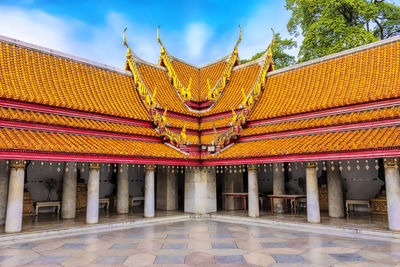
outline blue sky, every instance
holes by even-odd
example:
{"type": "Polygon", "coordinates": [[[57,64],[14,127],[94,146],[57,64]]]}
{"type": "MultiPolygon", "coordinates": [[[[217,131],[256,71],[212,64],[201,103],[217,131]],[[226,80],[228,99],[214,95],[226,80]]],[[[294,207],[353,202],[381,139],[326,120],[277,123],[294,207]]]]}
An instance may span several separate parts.
{"type": "MultiPolygon", "coordinates": [[[[0,35],[4,35],[103,63],[122,68],[125,61],[125,49],[122,44],[122,30],[128,26],[127,39],[131,48],[138,56],[147,61],[157,64],[160,48],[156,38],[156,27],[161,24],[160,36],[168,52],[177,57],[196,65],[202,65],[222,57],[230,53],[239,35],[238,25],[242,25],[242,41],[239,47],[240,58],[247,58],[266,48],[272,37],[271,28],[280,33],[284,37],[290,37],[285,27],[291,15],[284,7],[285,0],[269,0],[227,1],[223,0],[189,1],[122,1],[118,0],[110,1],[96,0],[0,0],[0,35]]],[[[296,55],[298,50],[294,49],[291,54],[296,55]]]]}

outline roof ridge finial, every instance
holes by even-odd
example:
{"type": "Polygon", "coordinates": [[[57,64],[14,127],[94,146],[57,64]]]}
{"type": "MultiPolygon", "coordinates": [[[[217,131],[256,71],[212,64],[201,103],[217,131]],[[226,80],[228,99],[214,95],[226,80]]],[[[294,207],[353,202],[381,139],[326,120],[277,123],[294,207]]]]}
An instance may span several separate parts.
{"type": "Polygon", "coordinates": [[[163,48],[163,43],[161,41],[159,37],[159,32],[160,24],[157,28],[157,40],[160,44],[163,48]]]}
{"type": "Polygon", "coordinates": [[[241,41],[241,31],[242,33],[241,27],[242,26],[238,25],[240,31],[239,38],[235,46],[234,50],[236,50],[238,46],[241,41]]]}

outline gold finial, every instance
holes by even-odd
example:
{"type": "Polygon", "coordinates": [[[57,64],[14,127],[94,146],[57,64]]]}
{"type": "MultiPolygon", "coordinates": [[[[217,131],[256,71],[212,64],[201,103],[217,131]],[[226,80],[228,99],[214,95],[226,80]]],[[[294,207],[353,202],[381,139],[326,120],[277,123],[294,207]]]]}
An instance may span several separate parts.
{"type": "Polygon", "coordinates": [[[275,42],[275,33],[273,29],[271,27],[271,29],[273,33],[273,37],[271,42],[269,46],[268,47],[268,55],[267,53],[268,58],[271,58],[271,60],[273,55],[272,52],[272,47],[274,46],[275,42]]]}
{"type": "Polygon", "coordinates": [[[159,37],[159,32],[160,24],[157,29],[157,39],[161,46],[163,46],[163,45],[159,37]]]}
{"type": "Polygon", "coordinates": [[[241,34],[242,30],[241,32],[241,27],[239,24],[238,26],[240,30],[240,33],[239,38],[236,44],[235,48],[237,48],[238,45],[241,41],[241,34]]]}

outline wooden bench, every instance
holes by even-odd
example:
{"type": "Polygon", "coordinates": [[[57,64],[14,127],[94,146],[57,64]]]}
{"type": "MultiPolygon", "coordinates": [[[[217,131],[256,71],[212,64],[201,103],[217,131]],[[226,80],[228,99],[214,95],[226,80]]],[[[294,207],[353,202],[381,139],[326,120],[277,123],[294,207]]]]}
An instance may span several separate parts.
{"type": "Polygon", "coordinates": [[[144,203],[144,196],[130,196],[131,205],[133,206],[134,201],[143,201],[144,203]]]}
{"type": "Polygon", "coordinates": [[[99,204],[105,204],[106,209],[109,210],[110,202],[109,198],[100,198],[99,200],[99,204]]]}
{"type": "Polygon", "coordinates": [[[57,209],[57,213],[60,213],[60,202],[58,201],[50,201],[48,202],[35,202],[35,215],[37,216],[39,212],[39,208],[44,207],[56,207],[57,209]]]}
{"type": "Polygon", "coordinates": [[[346,209],[346,213],[349,213],[349,205],[352,205],[353,207],[353,212],[354,210],[354,205],[364,205],[368,206],[368,210],[370,213],[371,209],[370,202],[369,200],[347,200],[345,201],[346,209]]]}

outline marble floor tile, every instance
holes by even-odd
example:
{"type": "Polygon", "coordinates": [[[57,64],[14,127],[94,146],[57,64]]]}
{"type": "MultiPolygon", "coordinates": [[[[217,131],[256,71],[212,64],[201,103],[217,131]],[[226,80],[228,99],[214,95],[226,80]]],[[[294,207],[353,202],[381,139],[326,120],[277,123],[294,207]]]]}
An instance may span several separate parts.
{"type": "Polygon", "coordinates": [[[332,257],[341,262],[346,262],[351,261],[349,262],[358,261],[365,261],[367,260],[363,257],[355,253],[334,253],[332,254],[328,254],[332,257]]]}
{"type": "Polygon", "coordinates": [[[236,243],[218,243],[214,242],[216,243],[212,243],[212,248],[215,249],[236,249],[237,247],[236,243]]]}
{"type": "Polygon", "coordinates": [[[188,264],[194,266],[206,266],[211,265],[215,263],[214,256],[204,253],[194,253],[187,255],[185,258],[185,264],[188,264]]]}
{"type": "Polygon", "coordinates": [[[252,264],[259,266],[268,266],[276,262],[272,256],[257,252],[253,252],[248,254],[243,255],[247,263],[252,264]]]}
{"type": "Polygon", "coordinates": [[[210,266],[342,266],[371,266],[375,267],[400,265],[400,243],[393,242],[333,236],[267,227],[226,223],[207,220],[197,220],[146,226],[95,234],[86,234],[67,237],[25,242],[0,247],[0,266],[57,266],[61,264],[65,266],[95,266],[99,264],[106,266],[147,266],[156,265],[205,267],[210,266]]]}
{"type": "Polygon", "coordinates": [[[148,253],[140,253],[128,257],[124,263],[124,265],[131,266],[146,266],[154,263],[156,256],[152,254],[148,253]]]}
{"type": "Polygon", "coordinates": [[[245,258],[241,255],[223,255],[221,256],[214,256],[214,257],[216,264],[227,264],[246,263],[246,262],[245,258]]]}
{"type": "Polygon", "coordinates": [[[160,255],[162,256],[157,256],[154,262],[154,264],[184,264],[185,262],[185,256],[170,256],[160,255]]]}
{"type": "Polygon", "coordinates": [[[68,258],[67,256],[42,256],[29,263],[31,264],[38,265],[55,264],[60,264],[68,258]]]}
{"type": "Polygon", "coordinates": [[[302,256],[293,254],[274,254],[276,255],[272,255],[272,256],[277,263],[300,263],[305,261],[305,260],[302,256]]]}
{"type": "Polygon", "coordinates": [[[113,244],[110,248],[111,249],[136,249],[138,245],[137,243],[117,243],[113,244]]]}
{"type": "Polygon", "coordinates": [[[127,257],[113,256],[100,256],[102,257],[98,257],[94,262],[96,264],[123,264],[127,257]]]}
{"type": "Polygon", "coordinates": [[[164,243],[162,247],[162,249],[169,249],[180,250],[187,249],[187,243],[164,243]]]}
{"type": "Polygon", "coordinates": [[[62,249],[83,249],[87,247],[89,245],[82,243],[67,243],[63,245],[59,248],[62,249]]]}

